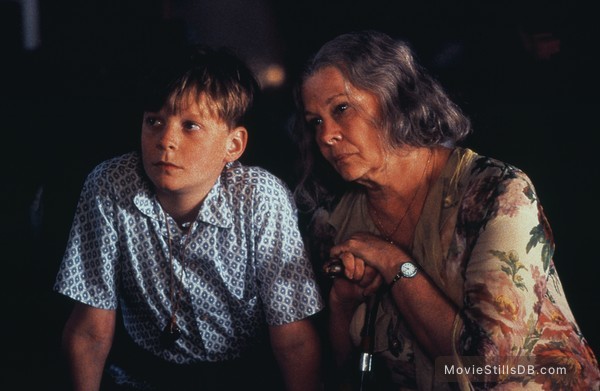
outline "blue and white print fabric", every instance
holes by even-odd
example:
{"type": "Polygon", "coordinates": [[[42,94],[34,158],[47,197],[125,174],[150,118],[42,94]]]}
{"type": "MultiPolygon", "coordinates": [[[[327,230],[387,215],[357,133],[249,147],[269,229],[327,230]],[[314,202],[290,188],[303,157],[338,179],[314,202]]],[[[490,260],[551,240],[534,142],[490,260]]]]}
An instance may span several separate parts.
{"type": "Polygon", "coordinates": [[[130,153],[102,163],[93,170],[86,180],[80,197],[65,254],[55,284],[55,290],[77,301],[102,309],[121,309],[126,329],[134,341],[145,349],[171,362],[186,363],[235,359],[252,344],[265,325],[279,325],[299,320],[314,314],[324,307],[298,228],[296,211],[290,192],[278,178],[258,167],[248,167],[236,162],[228,164],[204,201],[196,219],[186,231],[181,230],[172,218],[164,213],[143,173],[140,156],[136,153],[130,153]],[[177,319],[182,335],[173,348],[161,349],[158,338],[171,316],[171,277],[174,282],[174,292],[179,292],[177,319]],[[169,257],[169,240],[172,253],[173,269],[169,257]]]}

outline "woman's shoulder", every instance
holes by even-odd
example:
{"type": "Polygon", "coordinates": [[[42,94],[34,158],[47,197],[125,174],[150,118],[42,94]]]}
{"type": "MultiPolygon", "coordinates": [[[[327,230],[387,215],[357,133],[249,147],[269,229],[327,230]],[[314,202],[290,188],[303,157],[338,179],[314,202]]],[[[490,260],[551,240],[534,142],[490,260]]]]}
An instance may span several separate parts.
{"type": "Polygon", "coordinates": [[[532,186],[531,180],[527,174],[517,166],[500,159],[480,154],[468,149],[461,150],[471,154],[471,161],[468,168],[467,173],[470,179],[471,185],[487,183],[488,185],[515,182],[524,182],[532,186]]]}
{"type": "Polygon", "coordinates": [[[476,154],[471,163],[468,170],[468,178],[463,199],[463,209],[477,209],[486,210],[489,214],[491,209],[506,208],[517,208],[528,205],[533,206],[538,200],[534,184],[526,173],[516,166],[496,158],[476,154]]]}

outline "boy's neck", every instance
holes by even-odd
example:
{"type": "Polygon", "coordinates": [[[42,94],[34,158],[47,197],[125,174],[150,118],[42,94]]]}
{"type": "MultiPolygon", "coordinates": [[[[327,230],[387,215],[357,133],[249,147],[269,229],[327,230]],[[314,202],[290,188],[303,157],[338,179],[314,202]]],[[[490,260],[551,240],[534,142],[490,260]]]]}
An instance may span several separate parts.
{"type": "Polygon", "coordinates": [[[171,194],[167,195],[163,193],[158,193],[157,197],[164,211],[171,216],[180,227],[183,227],[196,219],[201,205],[206,195],[204,195],[201,199],[181,196],[171,194]]]}

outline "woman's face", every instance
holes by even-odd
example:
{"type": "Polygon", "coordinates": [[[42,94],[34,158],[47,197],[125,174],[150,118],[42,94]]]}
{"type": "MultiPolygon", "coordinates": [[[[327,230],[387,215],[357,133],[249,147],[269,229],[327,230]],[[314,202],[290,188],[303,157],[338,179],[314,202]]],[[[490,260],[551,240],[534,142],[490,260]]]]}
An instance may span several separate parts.
{"type": "Polygon", "coordinates": [[[380,113],[379,104],[376,96],[369,92],[355,88],[343,76],[337,68],[331,66],[320,69],[308,78],[304,83],[301,90],[305,111],[304,115],[306,121],[313,129],[316,142],[322,154],[325,158],[346,181],[355,181],[359,183],[367,183],[379,172],[385,168],[386,156],[386,150],[382,131],[378,125],[380,113]]]}

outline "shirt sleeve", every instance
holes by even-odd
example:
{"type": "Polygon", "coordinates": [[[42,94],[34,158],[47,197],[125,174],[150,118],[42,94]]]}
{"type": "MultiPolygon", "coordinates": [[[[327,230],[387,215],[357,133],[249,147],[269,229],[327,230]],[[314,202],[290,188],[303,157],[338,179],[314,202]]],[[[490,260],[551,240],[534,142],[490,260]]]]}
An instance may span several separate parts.
{"type": "Polygon", "coordinates": [[[465,310],[467,329],[463,338],[465,345],[482,355],[488,354],[513,355],[520,347],[524,346],[524,340],[537,321],[538,312],[535,307],[539,302],[537,283],[543,283],[547,278],[542,252],[543,244],[531,248],[532,233],[539,225],[537,202],[524,196],[527,183],[521,180],[512,180],[508,184],[503,195],[498,198],[492,218],[485,223],[474,246],[465,273],[465,310]],[[481,338],[473,338],[475,334],[481,338]],[[533,271],[537,273],[536,279],[533,271]]]}
{"type": "Polygon", "coordinates": [[[532,184],[522,172],[515,171],[513,177],[505,178],[494,191],[485,213],[488,217],[480,230],[465,271],[465,304],[462,314],[463,325],[458,337],[457,353],[462,356],[478,357],[486,364],[502,365],[506,370],[491,381],[526,383],[544,383],[549,381],[574,385],[584,377],[583,372],[598,373],[593,368],[597,365],[594,358],[590,356],[566,300],[552,260],[554,245],[551,231],[532,184]],[[555,379],[545,375],[540,369],[558,370],[568,364],[567,372],[555,379]],[[532,371],[518,372],[519,368],[536,368],[532,371]],[[587,368],[582,372],[573,368],[587,368]]]}
{"type": "Polygon", "coordinates": [[[54,288],[58,292],[84,304],[103,309],[117,309],[116,279],[119,255],[116,226],[115,205],[113,200],[110,196],[110,185],[97,167],[86,179],[80,196],[71,228],[64,256],[59,269],[54,288]]]}
{"type": "Polygon", "coordinates": [[[290,191],[275,179],[267,179],[267,186],[269,190],[258,194],[258,201],[255,219],[257,226],[257,236],[255,242],[255,251],[260,294],[263,302],[266,319],[269,325],[279,325],[299,320],[314,314],[323,309],[323,301],[316,282],[313,268],[309,260],[298,227],[297,214],[290,191]]]}

